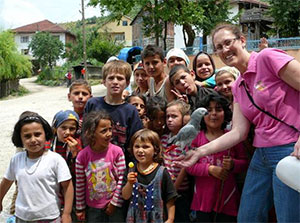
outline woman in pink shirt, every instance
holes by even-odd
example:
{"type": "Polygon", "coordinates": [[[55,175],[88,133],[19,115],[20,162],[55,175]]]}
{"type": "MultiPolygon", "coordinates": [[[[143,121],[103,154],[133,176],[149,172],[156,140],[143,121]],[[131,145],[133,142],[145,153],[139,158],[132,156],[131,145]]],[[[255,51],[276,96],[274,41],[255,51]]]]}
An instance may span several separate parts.
{"type": "Polygon", "coordinates": [[[300,125],[300,63],[283,51],[276,49],[267,48],[258,53],[254,52],[250,53],[246,50],[246,39],[237,26],[226,24],[221,24],[215,28],[212,34],[214,49],[223,62],[228,66],[234,66],[240,71],[241,75],[236,81],[232,89],[234,97],[233,114],[233,125],[232,130],[215,140],[200,147],[201,149],[190,151],[184,159],[177,163],[183,167],[191,166],[201,157],[227,149],[246,139],[251,122],[255,125],[255,134],[253,144],[257,148],[252,159],[248,170],[238,215],[238,222],[268,222],[268,211],[274,202],[278,222],[300,222],[300,212],[294,208],[300,206],[300,198],[299,193],[282,183],[275,174],[276,165],[281,159],[291,154],[300,159],[300,139],[299,135],[300,125]],[[286,123],[278,121],[256,108],[250,100],[247,94],[246,89],[260,108],[286,123]]]}

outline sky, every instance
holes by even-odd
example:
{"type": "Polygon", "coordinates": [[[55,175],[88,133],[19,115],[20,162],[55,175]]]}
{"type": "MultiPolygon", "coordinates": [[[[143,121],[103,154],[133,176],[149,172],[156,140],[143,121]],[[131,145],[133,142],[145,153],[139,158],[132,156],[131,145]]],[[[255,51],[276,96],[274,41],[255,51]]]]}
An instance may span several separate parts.
{"type": "MultiPolygon", "coordinates": [[[[47,19],[54,23],[58,23],[74,21],[78,20],[82,18],[81,12],[81,0],[0,0],[0,30],[3,30],[15,28],[25,25],[41,21],[47,19]]],[[[85,18],[96,16],[101,16],[99,8],[89,7],[85,6],[85,18]]],[[[85,0],[85,4],[87,4],[89,0],[85,0]]]]}

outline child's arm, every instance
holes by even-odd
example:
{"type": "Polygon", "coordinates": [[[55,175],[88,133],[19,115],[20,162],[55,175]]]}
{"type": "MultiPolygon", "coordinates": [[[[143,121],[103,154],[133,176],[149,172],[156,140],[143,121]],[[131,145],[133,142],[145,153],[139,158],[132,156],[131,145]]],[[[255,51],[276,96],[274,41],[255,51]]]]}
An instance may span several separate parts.
{"type": "Polygon", "coordinates": [[[2,202],[4,197],[10,188],[14,181],[11,181],[5,178],[3,178],[0,185],[0,212],[1,212],[3,208],[2,206],[2,202]]]}
{"type": "Polygon", "coordinates": [[[137,180],[137,173],[135,172],[129,172],[127,178],[127,182],[125,186],[123,187],[122,191],[122,195],[123,199],[128,200],[130,199],[132,195],[133,185],[137,180]]]}
{"type": "Polygon", "coordinates": [[[85,208],[86,206],[85,199],[86,179],[84,167],[84,164],[82,164],[79,155],[76,160],[75,166],[76,180],[76,189],[76,216],[79,221],[85,221],[86,216],[85,215],[85,208]]]}
{"type": "Polygon", "coordinates": [[[70,223],[72,222],[71,215],[73,200],[74,194],[74,190],[71,178],[70,180],[65,181],[61,182],[62,190],[63,188],[64,202],[64,207],[62,215],[62,223],[70,223]]]}
{"type": "Polygon", "coordinates": [[[174,222],[175,214],[175,200],[174,198],[170,200],[166,203],[166,206],[168,214],[168,218],[166,222],[164,223],[172,223],[174,222]]]}
{"type": "Polygon", "coordinates": [[[176,179],[176,180],[174,184],[175,187],[178,192],[178,190],[179,188],[184,179],[187,175],[187,174],[184,168],[182,168],[177,178],[176,179]]]}

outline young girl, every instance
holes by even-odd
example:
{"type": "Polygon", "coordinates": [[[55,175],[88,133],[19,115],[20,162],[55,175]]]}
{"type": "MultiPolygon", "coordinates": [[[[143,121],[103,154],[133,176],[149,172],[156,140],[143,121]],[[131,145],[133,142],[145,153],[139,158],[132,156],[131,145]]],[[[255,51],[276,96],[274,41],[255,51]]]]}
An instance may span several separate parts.
{"type": "Polygon", "coordinates": [[[158,96],[153,96],[148,98],[146,107],[147,115],[148,119],[149,117],[149,121],[147,127],[149,129],[156,132],[160,136],[162,136],[165,132],[165,118],[166,100],[158,96]]]}
{"type": "Polygon", "coordinates": [[[161,137],[162,149],[162,153],[164,164],[168,171],[170,175],[176,189],[179,195],[175,203],[176,208],[175,215],[175,222],[189,222],[189,217],[191,198],[191,192],[188,178],[185,169],[173,165],[173,161],[181,155],[183,150],[186,150],[186,148],[181,148],[173,144],[174,139],[180,130],[188,121],[190,117],[190,105],[181,100],[176,100],[171,102],[167,105],[166,114],[166,122],[168,129],[170,133],[166,134],[161,137]]]}
{"type": "Polygon", "coordinates": [[[91,223],[98,222],[124,222],[123,210],[121,209],[123,201],[121,195],[121,187],[122,187],[124,171],[126,167],[124,154],[121,148],[115,145],[110,143],[112,136],[112,120],[110,116],[102,110],[95,112],[91,112],[84,118],[83,127],[83,135],[85,142],[88,146],[83,149],[78,155],[76,161],[76,213],[78,220],[86,220],[91,223]]]}
{"type": "Polygon", "coordinates": [[[148,95],[149,83],[148,84],[150,76],[147,74],[145,70],[142,62],[139,62],[136,66],[133,73],[134,75],[134,81],[137,87],[136,88],[133,92],[134,93],[139,94],[148,95]]]}
{"type": "Polygon", "coordinates": [[[53,137],[51,128],[47,121],[40,116],[34,113],[22,116],[16,124],[13,131],[12,140],[13,144],[17,147],[24,147],[25,151],[16,154],[11,160],[9,166],[0,186],[0,211],[2,211],[2,200],[14,181],[18,181],[18,193],[15,205],[16,207],[15,213],[16,217],[16,222],[24,223],[28,221],[41,221],[50,223],[63,222],[71,222],[71,212],[73,197],[73,187],[71,179],[71,175],[66,163],[61,156],[48,150],[45,150],[45,142],[53,137]],[[64,208],[60,219],[60,201],[58,195],[61,186],[64,194],[64,208]]]}
{"type": "MultiPolygon", "coordinates": [[[[239,205],[240,196],[236,186],[234,174],[244,171],[247,167],[248,163],[242,144],[238,144],[238,145],[224,151],[200,158],[198,162],[191,167],[185,169],[191,175],[195,176],[195,189],[191,209],[196,212],[196,222],[222,222],[236,222],[236,218],[239,205]]],[[[206,97],[201,106],[207,108],[208,113],[201,122],[201,129],[202,129],[192,143],[192,147],[198,147],[216,139],[221,136],[227,131],[223,130],[231,119],[231,112],[228,101],[224,97],[216,95],[210,95],[206,97]]]]}
{"type": "Polygon", "coordinates": [[[158,134],[148,129],[143,129],[136,132],[131,139],[130,149],[130,153],[133,154],[137,162],[136,167],[128,173],[126,185],[122,188],[122,195],[125,200],[131,199],[127,215],[126,222],[130,223],[137,222],[151,222],[155,223],[164,222],[170,223],[174,221],[175,209],[174,201],[177,195],[173,184],[167,170],[158,164],[161,162],[160,152],[161,154],[161,146],[158,134]],[[164,209],[166,205],[167,213],[164,217],[164,209]]]}
{"type": "Polygon", "coordinates": [[[149,119],[146,115],[146,98],[141,94],[139,94],[133,93],[125,99],[125,101],[133,105],[137,108],[139,115],[139,116],[143,123],[143,126],[146,127],[148,126],[149,119]]]}
{"type": "Polygon", "coordinates": [[[226,66],[219,69],[215,76],[216,85],[217,89],[218,92],[225,97],[232,103],[233,101],[233,97],[231,88],[233,83],[239,75],[239,71],[236,68],[232,67],[226,66]]]}
{"type": "Polygon", "coordinates": [[[216,84],[214,75],[215,73],[215,65],[213,60],[212,57],[208,54],[202,51],[200,51],[195,57],[193,61],[193,70],[196,76],[196,84],[201,86],[204,87],[214,88],[216,84]]]}

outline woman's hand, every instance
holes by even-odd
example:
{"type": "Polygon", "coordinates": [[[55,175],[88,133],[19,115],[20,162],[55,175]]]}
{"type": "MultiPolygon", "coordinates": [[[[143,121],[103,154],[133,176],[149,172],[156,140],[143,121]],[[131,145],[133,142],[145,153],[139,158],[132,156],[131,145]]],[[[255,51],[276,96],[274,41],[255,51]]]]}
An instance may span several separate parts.
{"type": "Polygon", "coordinates": [[[300,159],[300,135],[294,147],[294,150],[291,154],[291,155],[297,157],[295,158],[300,159]]]}
{"type": "Polygon", "coordinates": [[[218,179],[222,180],[226,180],[228,178],[229,172],[229,171],[221,167],[213,165],[210,165],[208,169],[209,174],[217,178],[218,179]]]}
{"type": "Polygon", "coordinates": [[[184,167],[189,167],[193,165],[198,161],[201,156],[202,158],[201,150],[190,150],[185,154],[187,155],[182,155],[176,158],[174,162],[174,165],[179,167],[186,168],[184,167]]]}

